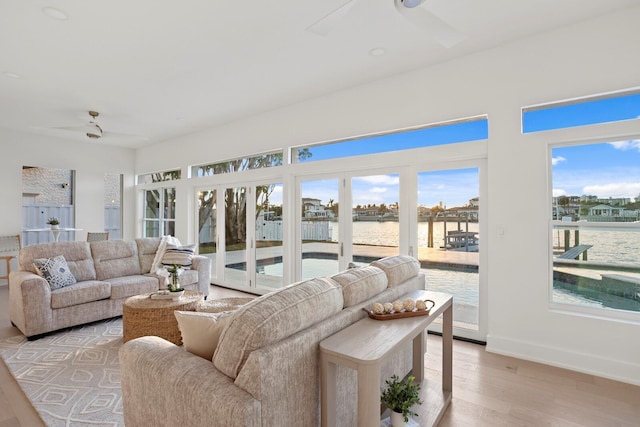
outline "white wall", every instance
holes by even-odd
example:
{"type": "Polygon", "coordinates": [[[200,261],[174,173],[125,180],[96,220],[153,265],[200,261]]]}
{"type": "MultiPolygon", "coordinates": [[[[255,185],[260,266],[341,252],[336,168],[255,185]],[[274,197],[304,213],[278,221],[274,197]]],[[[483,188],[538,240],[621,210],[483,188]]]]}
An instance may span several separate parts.
{"type": "MultiPolygon", "coordinates": [[[[33,166],[62,169],[72,169],[76,171],[75,193],[76,227],[84,230],[76,234],[77,239],[82,240],[86,238],[86,231],[104,230],[104,174],[108,172],[125,174],[124,205],[130,207],[125,211],[123,227],[126,237],[134,237],[135,210],[134,173],[134,150],[129,149],[108,147],[95,142],[71,142],[46,136],[24,134],[0,129],[0,145],[2,154],[0,158],[0,198],[2,205],[0,212],[0,235],[8,235],[22,233],[22,166],[33,166]]],[[[4,263],[0,268],[4,273],[4,263]]]]}
{"type": "MultiPolygon", "coordinates": [[[[553,311],[549,308],[549,222],[548,148],[544,135],[522,135],[520,131],[520,107],[528,105],[640,86],[640,57],[638,51],[640,8],[634,8],[552,33],[541,35],[437,66],[365,85],[161,144],[137,151],[137,172],[148,172],[231,158],[276,148],[334,139],[481,114],[489,114],[488,183],[488,235],[483,247],[488,251],[488,262],[480,267],[487,270],[489,315],[487,342],[489,350],[640,384],[640,323],[607,320],[553,311]],[[515,249],[521,247],[524,239],[529,249],[526,255],[515,249]],[[506,231],[500,239],[497,234],[498,226],[506,231]]],[[[568,140],[595,135],[640,135],[640,121],[549,133],[549,140],[568,140]]]]}

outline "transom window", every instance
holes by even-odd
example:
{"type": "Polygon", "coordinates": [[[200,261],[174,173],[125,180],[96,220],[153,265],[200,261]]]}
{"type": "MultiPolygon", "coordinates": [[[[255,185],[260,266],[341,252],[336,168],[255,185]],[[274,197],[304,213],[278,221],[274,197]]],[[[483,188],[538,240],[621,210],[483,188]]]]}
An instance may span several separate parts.
{"type": "Polygon", "coordinates": [[[283,165],[283,150],[270,152],[247,157],[238,158],[216,163],[204,165],[194,166],[192,171],[193,177],[199,177],[238,172],[246,170],[258,169],[279,166],[283,165]]]}
{"type": "Polygon", "coordinates": [[[625,120],[637,119],[640,115],[640,91],[633,91],[602,96],[592,97],[566,102],[561,102],[534,107],[524,108],[522,120],[523,132],[527,133],[572,127],[625,120]]]}
{"type": "Polygon", "coordinates": [[[138,184],[147,184],[174,180],[181,179],[181,169],[166,171],[146,174],[138,175],[138,184]]]}
{"type": "Polygon", "coordinates": [[[395,131],[387,133],[313,145],[294,147],[292,151],[292,158],[294,162],[306,162],[339,158],[403,150],[424,147],[487,139],[488,135],[488,120],[486,116],[485,116],[434,124],[418,128],[402,131],[395,131]]]}

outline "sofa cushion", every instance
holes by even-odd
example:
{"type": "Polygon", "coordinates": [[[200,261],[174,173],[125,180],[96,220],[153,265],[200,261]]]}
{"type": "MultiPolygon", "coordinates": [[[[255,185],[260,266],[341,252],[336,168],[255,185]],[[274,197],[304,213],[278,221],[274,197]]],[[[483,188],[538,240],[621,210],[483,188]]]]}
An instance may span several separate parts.
{"type": "Polygon", "coordinates": [[[372,262],[371,265],[379,268],[384,271],[387,276],[389,287],[393,287],[418,274],[420,270],[420,265],[417,259],[404,255],[400,255],[396,256],[391,256],[372,262]]]}
{"type": "Polygon", "coordinates": [[[212,361],[213,353],[217,347],[221,333],[231,319],[232,312],[209,313],[203,312],[181,311],[174,312],[181,333],[183,345],[186,351],[212,361]]]}
{"type": "Polygon", "coordinates": [[[158,291],[158,279],[152,276],[134,275],[132,276],[115,277],[108,280],[111,286],[111,292],[110,299],[119,299],[141,294],[158,291]]]}
{"type": "Polygon", "coordinates": [[[138,251],[138,255],[142,273],[151,273],[151,267],[155,257],[161,241],[161,238],[157,237],[152,238],[141,238],[135,239],[137,245],[138,251]]]}
{"type": "Polygon", "coordinates": [[[137,246],[136,242],[132,240],[108,240],[102,241],[91,242],[90,245],[96,271],[96,278],[99,280],[107,280],[113,278],[141,274],[140,262],[138,257],[137,246]]]}
{"type": "Polygon", "coordinates": [[[19,263],[21,269],[37,274],[38,273],[33,264],[33,259],[44,258],[51,258],[60,255],[64,256],[71,272],[77,281],[96,280],[96,274],[93,259],[91,253],[89,243],[78,241],[70,242],[57,242],[33,245],[22,248],[19,253],[19,263]]]}
{"type": "Polygon", "coordinates": [[[350,307],[358,304],[370,298],[386,289],[388,284],[386,274],[381,269],[371,266],[349,269],[332,276],[332,279],[336,281],[341,287],[343,292],[344,307],[350,307]]]}
{"type": "Polygon", "coordinates": [[[76,283],[76,279],[71,272],[63,255],[59,255],[52,258],[48,258],[34,259],[33,263],[39,275],[45,278],[52,290],[62,288],[76,283]]]}
{"type": "Polygon", "coordinates": [[[240,308],[231,319],[228,326],[223,332],[213,358],[214,366],[230,377],[235,379],[252,351],[267,346],[334,315],[343,309],[343,301],[342,290],[336,282],[329,278],[316,278],[285,287],[277,291],[259,297],[240,308]]]}
{"type": "Polygon", "coordinates": [[[87,281],[79,282],[73,285],[58,289],[51,292],[51,308],[55,309],[73,306],[109,298],[111,294],[111,289],[110,284],[106,282],[96,281],[87,281]]]}

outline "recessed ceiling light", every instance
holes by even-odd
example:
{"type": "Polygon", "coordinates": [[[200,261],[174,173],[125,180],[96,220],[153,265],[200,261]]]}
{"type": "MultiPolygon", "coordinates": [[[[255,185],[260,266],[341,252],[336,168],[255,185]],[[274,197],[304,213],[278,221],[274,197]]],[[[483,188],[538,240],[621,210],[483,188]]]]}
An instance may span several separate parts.
{"type": "Polygon", "coordinates": [[[66,14],[62,11],[58,9],[51,7],[45,7],[41,10],[45,15],[51,18],[58,20],[65,20],[68,18],[66,14]]]}
{"type": "Polygon", "coordinates": [[[374,48],[369,51],[369,54],[372,56],[381,56],[385,54],[386,52],[387,51],[383,48],[377,47],[379,48],[374,48]]]}
{"type": "Polygon", "coordinates": [[[17,79],[21,78],[22,76],[19,74],[11,72],[3,72],[3,75],[10,78],[17,79]]]}

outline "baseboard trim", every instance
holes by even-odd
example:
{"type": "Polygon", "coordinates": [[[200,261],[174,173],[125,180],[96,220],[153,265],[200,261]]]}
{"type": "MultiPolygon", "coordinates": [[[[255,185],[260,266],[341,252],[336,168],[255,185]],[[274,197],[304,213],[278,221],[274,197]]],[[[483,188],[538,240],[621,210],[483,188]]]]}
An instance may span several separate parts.
{"type": "MultiPolygon", "coordinates": [[[[453,338],[455,340],[463,341],[467,342],[484,346],[486,346],[486,341],[483,341],[465,337],[462,337],[454,335],[453,338]]],[[[428,330],[428,334],[436,335],[438,336],[442,336],[442,333],[440,332],[428,330]]]]}
{"type": "Polygon", "coordinates": [[[640,365],[623,361],[601,357],[556,347],[542,345],[520,340],[497,336],[488,334],[486,349],[489,352],[522,359],[592,375],[630,384],[640,386],[640,365]]]}

